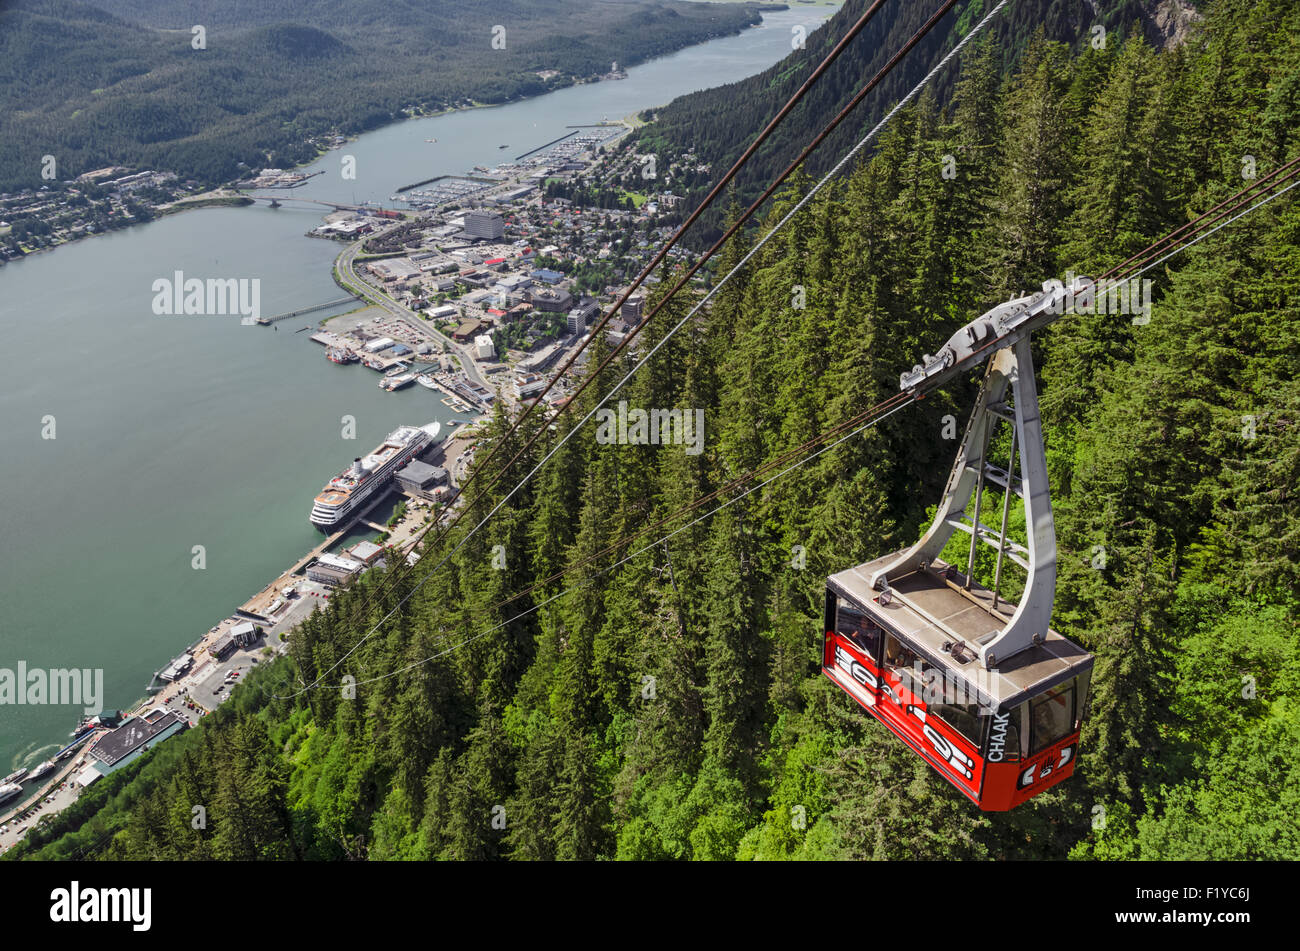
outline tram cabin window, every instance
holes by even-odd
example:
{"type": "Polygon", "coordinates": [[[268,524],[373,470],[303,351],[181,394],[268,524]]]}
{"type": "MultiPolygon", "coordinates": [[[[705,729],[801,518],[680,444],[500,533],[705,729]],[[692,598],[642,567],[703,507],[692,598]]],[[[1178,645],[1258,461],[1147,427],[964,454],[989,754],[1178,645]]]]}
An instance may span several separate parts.
{"type": "Polygon", "coordinates": [[[1031,755],[1045,749],[1072,732],[1075,723],[1074,710],[1074,682],[1070,681],[1059,685],[1030,702],[1030,728],[1031,734],[1030,749],[1031,755]]]}
{"type": "MultiPolygon", "coordinates": [[[[887,634],[885,640],[885,667],[897,676],[912,693],[919,695],[923,693],[925,684],[917,675],[917,664],[920,659],[916,653],[902,644],[893,634],[887,634]]],[[[922,674],[931,667],[928,663],[922,662],[920,667],[922,674]]]]}
{"type": "Polygon", "coordinates": [[[1075,678],[1076,689],[1075,706],[1075,717],[1073,729],[1078,731],[1085,716],[1089,695],[1091,673],[1090,669],[1075,678]]]}
{"type": "Polygon", "coordinates": [[[927,705],[927,715],[933,714],[955,730],[973,745],[978,747],[980,742],[981,724],[979,703],[961,704],[941,703],[927,705]]]}
{"type": "Polygon", "coordinates": [[[874,660],[879,656],[880,636],[884,631],[865,614],[841,598],[838,603],[836,618],[836,630],[838,634],[850,640],[874,660]]]}

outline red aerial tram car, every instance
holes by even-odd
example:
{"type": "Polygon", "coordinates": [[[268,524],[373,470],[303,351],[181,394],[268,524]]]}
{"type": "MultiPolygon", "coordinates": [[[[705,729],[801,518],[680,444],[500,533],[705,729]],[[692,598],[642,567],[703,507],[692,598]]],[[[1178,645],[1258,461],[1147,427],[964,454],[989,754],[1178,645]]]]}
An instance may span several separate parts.
{"type": "Polygon", "coordinates": [[[832,575],[827,592],[823,668],[827,675],[984,811],[1010,810],[1073,773],[1082,716],[1089,686],[1093,658],[1080,647],[1050,629],[1044,641],[1008,659],[994,671],[984,671],[975,656],[954,649],[954,643],[974,643],[1010,620],[1012,605],[992,606],[992,592],[976,585],[964,588],[965,577],[939,562],[894,580],[887,594],[870,589],[870,572],[888,558],[832,575]]]}
{"type": "Polygon", "coordinates": [[[1093,664],[1093,655],[1049,627],[1055,588],[1056,546],[1029,338],[1032,331],[1050,320],[1065,290],[1058,285],[1042,294],[1001,304],[954,335],[939,353],[901,376],[902,389],[918,396],[992,355],[988,370],[933,524],[915,546],[830,576],[827,583],[822,672],[985,812],[1010,810],[1068,777],[1075,768],[1093,664]],[[980,542],[998,550],[992,590],[973,582],[971,567],[980,542]],[[1026,584],[1018,604],[999,595],[1004,565],[1008,560],[1026,570],[1026,584]],[[939,558],[957,530],[970,534],[966,572],[939,558]],[[1027,544],[1017,544],[1006,535],[1012,497],[1024,501],[1027,544]],[[1009,458],[1005,469],[988,459],[991,440],[999,424],[1011,427],[1009,458]],[[986,525],[980,510],[987,486],[1001,487],[1000,527],[986,525]]]}

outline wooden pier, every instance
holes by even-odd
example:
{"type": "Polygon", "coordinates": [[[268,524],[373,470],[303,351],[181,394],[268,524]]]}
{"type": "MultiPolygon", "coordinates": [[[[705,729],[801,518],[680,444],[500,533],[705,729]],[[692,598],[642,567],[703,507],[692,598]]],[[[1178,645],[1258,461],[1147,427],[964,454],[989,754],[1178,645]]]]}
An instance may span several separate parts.
{"type": "Polygon", "coordinates": [[[260,325],[267,326],[279,321],[312,313],[329,308],[361,300],[353,295],[345,297],[269,317],[259,317],[256,322],[260,325]]]}

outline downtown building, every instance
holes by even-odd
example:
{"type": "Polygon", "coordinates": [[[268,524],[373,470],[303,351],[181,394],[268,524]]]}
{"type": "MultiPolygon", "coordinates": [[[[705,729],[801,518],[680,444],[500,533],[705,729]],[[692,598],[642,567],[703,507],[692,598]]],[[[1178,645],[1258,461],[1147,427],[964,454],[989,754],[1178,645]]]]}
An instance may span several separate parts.
{"type": "Polygon", "coordinates": [[[476,211],[469,211],[464,214],[464,232],[469,237],[490,240],[500,239],[504,234],[504,221],[501,215],[492,212],[476,211]]]}

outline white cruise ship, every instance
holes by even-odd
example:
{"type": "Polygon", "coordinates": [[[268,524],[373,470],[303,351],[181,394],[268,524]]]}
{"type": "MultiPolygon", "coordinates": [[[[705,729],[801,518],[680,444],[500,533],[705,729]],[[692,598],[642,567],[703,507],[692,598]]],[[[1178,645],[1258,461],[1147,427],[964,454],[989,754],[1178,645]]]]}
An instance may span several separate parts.
{"type": "Polygon", "coordinates": [[[3,803],[19,795],[22,791],[21,785],[14,783],[7,783],[0,786],[0,803],[3,803]]]}
{"type": "Polygon", "coordinates": [[[435,422],[426,427],[403,426],[393,431],[375,451],[363,458],[357,458],[349,468],[331,480],[316,497],[310,515],[310,520],[319,530],[327,532],[340,527],[380,488],[388,485],[394,473],[427,447],[437,437],[441,425],[435,422]]]}

